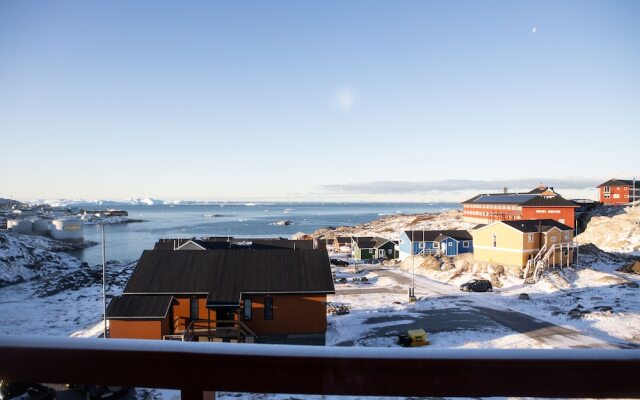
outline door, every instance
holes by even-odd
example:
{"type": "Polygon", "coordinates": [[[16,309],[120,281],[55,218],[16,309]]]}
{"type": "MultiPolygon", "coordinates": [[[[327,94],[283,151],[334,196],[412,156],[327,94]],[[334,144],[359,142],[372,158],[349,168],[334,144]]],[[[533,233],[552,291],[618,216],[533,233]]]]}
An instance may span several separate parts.
{"type": "Polygon", "coordinates": [[[216,317],[216,321],[232,321],[230,322],[217,322],[217,327],[229,327],[233,326],[234,316],[234,307],[215,307],[216,317]]]}
{"type": "Polygon", "coordinates": [[[447,246],[446,241],[444,241],[440,243],[440,248],[441,252],[443,255],[447,255],[447,246]]]}
{"type": "Polygon", "coordinates": [[[385,250],[383,249],[379,249],[378,252],[378,258],[386,258],[385,250]]]}

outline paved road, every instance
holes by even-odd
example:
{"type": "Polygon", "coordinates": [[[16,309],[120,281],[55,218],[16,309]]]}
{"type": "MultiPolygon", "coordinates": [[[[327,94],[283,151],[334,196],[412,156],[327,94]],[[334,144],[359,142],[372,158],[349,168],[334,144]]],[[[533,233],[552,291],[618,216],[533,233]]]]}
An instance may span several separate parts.
{"type": "MultiPolygon", "coordinates": [[[[456,287],[432,280],[423,276],[415,275],[415,281],[416,295],[437,294],[459,298],[466,303],[466,306],[474,309],[478,315],[517,332],[525,335],[543,344],[554,347],[561,348],[618,348],[618,347],[576,331],[553,324],[491,302],[487,299],[477,296],[462,295],[456,287]]],[[[405,271],[391,270],[374,271],[380,276],[388,277],[394,280],[400,285],[407,287],[411,285],[411,275],[405,271]]]]}

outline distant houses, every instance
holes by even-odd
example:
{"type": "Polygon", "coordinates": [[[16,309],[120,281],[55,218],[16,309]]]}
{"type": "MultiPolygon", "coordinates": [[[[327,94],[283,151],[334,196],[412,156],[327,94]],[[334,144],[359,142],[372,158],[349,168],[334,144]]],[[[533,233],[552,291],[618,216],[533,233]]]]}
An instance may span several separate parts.
{"type": "Polygon", "coordinates": [[[435,255],[437,254],[450,256],[454,256],[459,254],[473,252],[473,239],[471,234],[465,230],[416,230],[412,231],[405,231],[400,235],[399,242],[399,258],[403,259],[411,255],[435,255]]]}
{"type": "Polygon", "coordinates": [[[111,338],[127,338],[211,341],[238,341],[242,342],[323,344],[327,326],[326,315],[326,296],[335,292],[327,252],[320,250],[299,250],[265,249],[258,251],[247,249],[202,251],[198,250],[148,250],[144,251],[121,296],[113,298],[107,310],[111,338]]]}
{"type": "Polygon", "coordinates": [[[573,260],[573,228],[569,226],[550,219],[541,220],[516,220],[500,221],[478,227],[472,231],[474,246],[474,259],[500,264],[524,267],[533,262],[540,261],[549,265],[569,265],[573,260]]]}
{"type": "Polygon", "coordinates": [[[597,186],[600,202],[606,205],[623,205],[640,199],[640,182],[633,180],[614,179],[616,178],[607,181],[597,186]]]}
{"type": "Polygon", "coordinates": [[[353,258],[357,260],[388,259],[394,259],[398,258],[399,254],[397,242],[391,241],[391,240],[379,237],[352,237],[352,250],[353,258]]]}
{"type": "Polygon", "coordinates": [[[463,202],[463,217],[465,221],[487,224],[497,221],[546,219],[552,219],[568,226],[575,227],[575,209],[579,206],[571,201],[565,199],[549,187],[541,186],[526,193],[506,193],[480,194],[463,202]]]}

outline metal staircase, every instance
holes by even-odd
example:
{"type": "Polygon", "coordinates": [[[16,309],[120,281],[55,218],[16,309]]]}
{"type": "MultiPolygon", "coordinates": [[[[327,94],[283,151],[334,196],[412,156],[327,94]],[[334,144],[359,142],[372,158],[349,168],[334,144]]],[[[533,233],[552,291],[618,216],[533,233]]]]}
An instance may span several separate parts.
{"type": "Polygon", "coordinates": [[[556,265],[554,256],[559,251],[561,255],[560,262],[560,266],[564,266],[566,261],[566,266],[569,266],[570,254],[575,245],[572,241],[568,243],[555,243],[547,249],[546,244],[544,244],[534,258],[527,261],[524,273],[524,283],[527,283],[528,276],[531,269],[534,269],[531,277],[534,283],[539,280],[544,270],[548,269],[550,265],[556,265]],[[566,255],[563,253],[566,249],[566,255]]]}

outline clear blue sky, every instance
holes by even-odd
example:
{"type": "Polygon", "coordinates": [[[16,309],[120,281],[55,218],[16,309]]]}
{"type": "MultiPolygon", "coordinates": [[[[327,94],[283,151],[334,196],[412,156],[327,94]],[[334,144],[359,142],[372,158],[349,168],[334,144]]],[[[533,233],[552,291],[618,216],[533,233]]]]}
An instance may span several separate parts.
{"type": "Polygon", "coordinates": [[[125,198],[129,197],[233,199],[442,199],[443,192],[406,189],[394,194],[361,189],[363,184],[385,181],[418,182],[456,179],[513,181],[515,186],[523,179],[576,178],[575,190],[606,177],[628,178],[640,172],[640,1],[438,1],[206,2],[116,1],[0,1],[0,144],[4,170],[0,174],[0,198],[125,198]]]}

